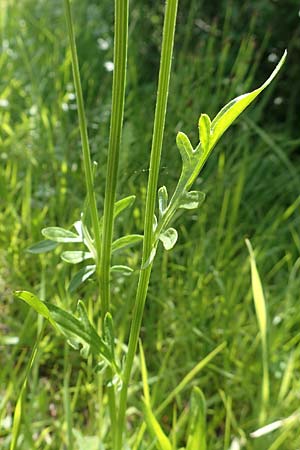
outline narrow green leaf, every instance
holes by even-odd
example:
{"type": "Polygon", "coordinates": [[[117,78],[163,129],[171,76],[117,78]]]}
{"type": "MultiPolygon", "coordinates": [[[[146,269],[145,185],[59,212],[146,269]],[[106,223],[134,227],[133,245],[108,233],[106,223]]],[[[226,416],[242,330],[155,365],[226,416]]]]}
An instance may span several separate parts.
{"type": "Polygon", "coordinates": [[[200,191],[192,191],[188,192],[183,192],[179,203],[178,208],[187,209],[189,210],[197,208],[204,202],[205,198],[205,193],[204,193],[200,191]]]}
{"type": "Polygon", "coordinates": [[[120,238],[116,240],[112,243],[112,252],[126,248],[134,245],[141,242],[143,239],[143,235],[133,234],[132,235],[128,235],[120,238]]]}
{"type": "Polygon", "coordinates": [[[150,405],[150,393],[148,381],[148,376],[146,362],[143,348],[141,339],[139,342],[140,360],[140,362],[142,378],[143,387],[143,391],[145,402],[146,404],[150,405]]]}
{"type": "Polygon", "coordinates": [[[34,244],[25,250],[27,251],[26,252],[33,254],[39,254],[49,252],[57,248],[58,244],[58,243],[47,239],[34,244]]]}
{"type": "Polygon", "coordinates": [[[204,153],[207,153],[209,150],[211,134],[211,121],[208,115],[206,114],[201,114],[199,121],[199,137],[202,149],[203,149],[204,153]]]}
{"type": "Polygon", "coordinates": [[[164,186],[163,186],[159,188],[158,193],[159,214],[160,218],[161,217],[163,216],[166,209],[167,209],[168,203],[168,195],[167,188],[164,186]]]}
{"type": "Polygon", "coordinates": [[[50,240],[59,243],[83,242],[83,238],[74,233],[69,230],[64,229],[59,227],[47,227],[49,228],[44,228],[42,231],[43,236],[50,240]]]}
{"type": "Polygon", "coordinates": [[[159,240],[162,242],[165,249],[168,250],[172,249],[176,243],[178,238],[178,234],[176,229],[172,228],[168,228],[168,229],[159,235],[159,240]]]}
{"type": "Polygon", "coordinates": [[[187,445],[186,450],[207,450],[206,437],[206,405],[205,398],[202,392],[198,387],[194,387],[192,392],[190,408],[189,421],[189,427],[188,432],[187,445]]]}
{"type": "Polygon", "coordinates": [[[276,76],[284,63],[285,59],[286,59],[287,51],[285,51],[282,57],[274,70],[270,76],[262,86],[253,91],[249,93],[244,94],[232,100],[226,105],[225,105],[217,115],[212,122],[211,126],[212,132],[212,136],[210,142],[210,149],[215,146],[217,142],[223,134],[230,126],[234,121],[254,100],[272,81],[276,76]]]}
{"type": "Polygon", "coordinates": [[[93,256],[90,252],[78,251],[66,251],[61,254],[61,259],[66,262],[72,264],[77,264],[84,261],[85,260],[93,258],[93,256]]]}
{"type": "Polygon", "coordinates": [[[134,272],[133,269],[125,265],[115,265],[110,268],[111,273],[112,272],[121,273],[124,275],[130,275],[134,272]]]}
{"type": "Polygon", "coordinates": [[[78,311],[80,315],[80,320],[71,314],[55,305],[45,302],[45,304],[51,313],[51,315],[56,324],[60,327],[62,332],[67,338],[79,343],[82,345],[88,344],[90,347],[94,355],[104,357],[109,364],[112,364],[110,350],[104,341],[100,337],[95,329],[89,321],[85,309],[79,301],[78,306],[78,311]]]}
{"type": "Polygon", "coordinates": [[[31,293],[27,291],[15,291],[14,294],[17,298],[21,299],[34,309],[37,313],[41,315],[50,322],[50,323],[57,331],[57,327],[55,322],[52,317],[50,312],[45,303],[41,301],[38,297],[31,293]]]}
{"type": "Polygon", "coordinates": [[[257,318],[262,339],[266,340],[267,332],[267,320],[266,305],[262,286],[259,274],[257,268],[254,253],[250,242],[247,238],[245,241],[249,251],[251,268],[251,275],[252,287],[254,302],[257,318]]]}
{"type": "Polygon", "coordinates": [[[166,435],[163,431],[160,425],[154,415],[151,409],[150,405],[144,402],[144,410],[145,420],[149,431],[154,439],[156,438],[157,442],[157,448],[160,450],[172,450],[172,446],[170,441],[166,435]]]}
{"type": "Polygon", "coordinates": [[[116,202],[114,206],[114,216],[115,218],[123,211],[133,205],[134,202],[136,197],[135,195],[130,195],[116,202]]]}
{"type": "Polygon", "coordinates": [[[89,278],[93,275],[96,270],[96,265],[88,265],[75,274],[70,283],[69,288],[68,288],[70,292],[74,292],[77,288],[89,278]]]}
{"type": "Polygon", "coordinates": [[[268,357],[267,334],[267,317],[266,304],[262,286],[259,274],[257,268],[254,253],[250,242],[247,238],[245,241],[249,251],[251,268],[251,275],[252,289],[255,309],[260,333],[262,349],[262,366],[263,371],[262,378],[262,404],[260,416],[260,424],[264,423],[266,417],[267,409],[269,402],[269,368],[268,357]]]}

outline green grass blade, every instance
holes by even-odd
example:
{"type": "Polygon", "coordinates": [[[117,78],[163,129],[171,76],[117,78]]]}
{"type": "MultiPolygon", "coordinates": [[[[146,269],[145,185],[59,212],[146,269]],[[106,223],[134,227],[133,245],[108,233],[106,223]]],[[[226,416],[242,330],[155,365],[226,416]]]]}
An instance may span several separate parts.
{"type": "Polygon", "coordinates": [[[263,380],[262,381],[262,405],[260,419],[261,423],[265,421],[266,415],[266,410],[268,406],[269,400],[269,374],[268,359],[267,336],[267,317],[266,304],[262,286],[259,274],[257,268],[254,253],[250,241],[246,238],[246,245],[247,245],[250,257],[252,290],[256,314],[257,319],[259,328],[262,347],[263,380]]]}

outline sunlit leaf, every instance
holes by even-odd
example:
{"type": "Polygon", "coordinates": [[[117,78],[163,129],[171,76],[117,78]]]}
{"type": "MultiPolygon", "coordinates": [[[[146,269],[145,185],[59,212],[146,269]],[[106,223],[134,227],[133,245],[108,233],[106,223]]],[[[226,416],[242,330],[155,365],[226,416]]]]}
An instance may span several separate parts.
{"type": "Polygon", "coordinates": [[[186,450],[207,450],[206,439],[206,404],[204,396],[202,392],[198,387],[194,387],[192,392],[190,408],[189,417],[189,425],[188,432],[187,445],[186,450]]]}
{"type": "Polygon", "coordinates": [[[286,59],[287,51],[285,51],[282,57],[274,70],[270,76],[265,82],[262,86],[249,93],[243,94],[232,100],[228,104],[224,106],[214,119],[211,124],[212,134],[210,148],[214,147],[214,146],[223,134],[230,126],[234,121],[255,99],[272,81],[276,76],[284,63],[285,59],[286,59]]]}
{"type": "Polygon", "coordinates": [[[52,326],[57,329],[56,323],[53,319],[49,310],[45,304],[45,303],[41,301],[38,297],[31,293],[27,291],[16,291],[15,290],[14,295],[25,302],[30,306],[39,314],[49,321],[52,326]]]}
{"type": "Polygon", "coordinates": [[[164,432],[161,427],[154,415],[151,409],[150,404],[144,402],[144,411],[145,419],[148,429],[151,434],[153,438],[157,440],[157,448],[160,450],[172,450],[172,446],[170,441],[169,439],[164,432]]]}
{"type": "Polygon", "coordinates": [[[84,261],[85,260],[90,259],[94,256],[89,252],[79,251],[66,251],[61,254],[61,259],[66,262],[72,264],[77,264],[84,261]]]}
{"type": "Polygon", "coordinates": [[[49,228],[44,228],[42,231],[43,236],[50,240],[51,240],[58,243],[66,243],[81,242],[83,241],[82,237],[81,237],[74,233],[69,230],[64,229],[59,227],[47,227],[49,228]]]}
{"type": "Polygon", "coordinates": [[[185,192],[183,193],[179,203],[178,208],[189,209],[189,210],[197,208],[204,202],[205,198],[205,193],[204,193],[200,191],[191,191],[189,192],[185,192]]]}
{"type": "Polygon", "coordinates": [[[159,238],[161,242],[162,242],[165,249],[168,250],[172,249],[176,243],[178,238],[178,234],[176,229],[172,228],[168,228],[168,229],[159,235],[159,238]]]}
{"type": "Polygon", "coordinates": [[[199,135],[200,141],[202,148],[205,153],[210,150],[209,149],[211,136],[211,121],[208,115],[206,114],[201,114],[199,121],[199,135]]]}
{"type": "Polygon", "coordinates": [[[168,205],[168,195],[167,188],[164,186],[163,186],[159,188],[158,193],[158,197],[159,213],[160,217],[162,217],[168,205]]]}

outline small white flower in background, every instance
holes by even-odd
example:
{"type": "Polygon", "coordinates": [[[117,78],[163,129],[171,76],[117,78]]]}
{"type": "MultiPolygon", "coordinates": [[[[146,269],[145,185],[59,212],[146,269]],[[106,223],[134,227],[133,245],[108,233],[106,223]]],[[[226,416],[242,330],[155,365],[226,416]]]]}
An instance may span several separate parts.
{"type": "Polygon", "coordinates": [[[278,57],[277,54],[276,54],[273,52],[269,54],[268,57],[268,61],[274,63],[278,61],[278,57]]]}
{"type": "Polygon", "coordinates": [[[5,108],[9,106],[9,101],[6,99],[1,99],[0,97],[0,107],[5,108]]]}
{"type": "Polygon", "coordinates": [[[37,105],[32,105],[30,109],[29,110],[29,114],[32,116],[36,115],[38,110],[37,105]]]}
{"type": "Polygon", "coordinates": [[[108,49],[109,47],[109,42],[106,40],[102,38],[98,38],[100,39],[97,39],[97,42],[99,49],[104,51],[108,49]]]}
{"type": "Polygon", "coordinates": [[[67,111],[69,110],[69,105],[65,102],[64,101],[61,105],[62,110],[66,112],[67,111]]]}
{"type": "Polygon", "coordinates": [[[278,106],[282,104],[283,102],[283,98],[281,97],[276,97],[274,100],[274,104],[278,106]]]}
{"type": "Polygon", "coordinates": [[[105,69],[109,72],[112,72],[114,69],[114,63],[112,61],[108,61],[104,63],[104,65],[105,69]]]}

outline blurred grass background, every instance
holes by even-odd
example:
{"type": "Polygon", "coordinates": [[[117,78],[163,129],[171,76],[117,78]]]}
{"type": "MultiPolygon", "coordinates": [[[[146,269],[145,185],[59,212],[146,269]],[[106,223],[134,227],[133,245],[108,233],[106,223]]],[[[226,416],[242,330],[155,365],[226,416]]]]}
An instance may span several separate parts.
{"type": "MultiPolygon", "coordinates": [[[[228,449],[235,436],[240,439],[240,448],[259,450],[276,449],[296,450],[300,447],[299,422],[258,439],[251,439],[248,434],[258,427],[262,373],[259,337],[251,290],[249,262],[244,239],[249,236],[253,245],[266,296],[269,326],[271,397],[267,423],[299,412],[300,362],[299,358],[300,224],[299,82],[298,67],[300,42],[299,5],[295,0],[282,2],[261,0],[251,2],[180,0],[179,13],[160,183],[174,188],[180,168],[180,159],[175,143],[176,132],[182,130],[197,144],[197,120],[202,111],[214,116],[228,100],[259,85],[269,74],[287,46],[288,59],[279,77],[219,143],[197,183],[199,188],[207,193],[207,198],[200,210],[178,219],[179,243],[172,252],[159,254],[150,287],[142,335],[150,378],[157,406],[197,362],[224,340],[228,346],[192,382],[201,387],[208,401],[208,449],[228,449]]],[[[58,0],[1,0],[0,104],[0,361],[0,448],[9,449],[13,409],[23,381],[25,365],[41,324],[35,314],[12,296],[13,289],[29,289],[74,311],[78,297],[94,298],[93,282],[71,297],[66,291],[71,272],[55,253],[37,257],[24,252],[28,246],[41,239],[40,228],[51,225],[70,226],[79,217],[85,196],[76,108],[62,2],[58,0]]],[[[137,0],[131,3],[126,108],[119,180],[119,197],[134,193],[138,196],[133,210],[116,223],[116,233],[141,232],[156,89],[164,3],[137,0]]],[[[27,389],[19,449],[64,449],[66,445],[63,380],[70,360],[70,390],[74,428],[86,436],[97,435],[97,400],[92,367],[47,328],[27,389]]],[[[97,189],[100,212],[102,207],[111,98],[113,37],[113,1],[73,0],[79,56],[93,157],[97,162],[97,189]]],[[[126,340],[132,304],[137,278],[135,273],[131,278],[116,278],[113,287],[113,304],[119,339],[126,340]]],[[[133,442],[141,420],[140,403],[141,389],[139,368],[136,364],[128,424],[133,442]]],[[[176,401],[178,414],[182,414],[183,431],[190,392],[188,388],[176,401]]],[[[130,250],[124,257],[137,271],[140,259],[140,250],[130,250]]],[[[171,407],[161,419],[166,431],[170,431],[172,414],[171,407]]],[[[153,448],[150,436],[145,435],[140,450],[153,448]]],[[[86,448],[99,448],[95,437],[86,448]]],[[[185,433],[178,431],[178,443],[185,433]]]]}

